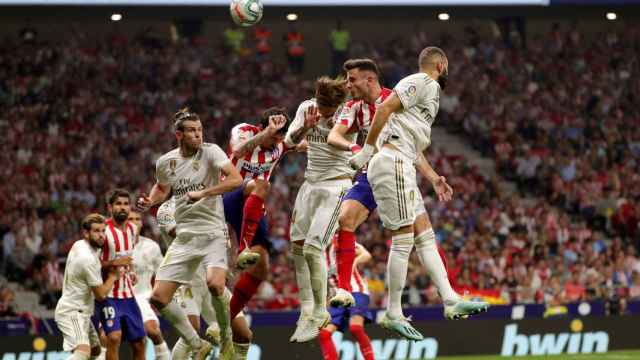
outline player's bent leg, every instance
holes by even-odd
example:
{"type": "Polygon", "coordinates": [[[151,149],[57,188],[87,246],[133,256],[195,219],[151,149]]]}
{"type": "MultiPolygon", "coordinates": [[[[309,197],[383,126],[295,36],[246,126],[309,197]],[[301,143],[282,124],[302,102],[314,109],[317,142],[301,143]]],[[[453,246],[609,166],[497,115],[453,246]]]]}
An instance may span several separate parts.
{"type": "Polygon", "coordinates": [[[133,355],[133,359],[138,360],[145,360],[145,353],[146,337],[145,339],[144,337],[136,341],[133,341],[130,343],[131,345],[133,355]]]}
{"type": "Polygon", "coordinates": [[[122,331],[118,330],[119,331],[114,331],[107,334],[107,345],[106,360],[117,360],[119,357],[119,348],[121,343],[122,335],[122,331]]]}
{"type": "Polygon", "coordinates": [[[258,260],[256,253],[249,249],[253,246],[253,240],[256,234],[260,221],[264,214],[264,200],[269,192],[270,186],[268,181],[256,179],[251,181],[245,188],[245,197],[242,216],[242,222],[240,235],[240,254],[237,263],[239,269],[244,269],[255,264],[258,260]]]}
{"type": "Polygon", "coordinates": [[[335,295],[330,300],[330,305],[336,307],[349,307],[354,305],[355,301],[351,293],[351,275],[353,271],[353,264],[355,260],[355,241],[356,243],[355,231],[367,218],[369,214],[369,210],[360,202],[355,200],[347,199],[342,202],[338,221],[339,227],[337,238],[336,255],[336,261],[338,276],[338,288],[335,295]]]}
{"type": "Polygon", "coordinates": [[[250,248],[252,252],[259,254],[259,259],[256,265],[245,272],[241,274],[233,289],[233,295],[230,304],[230,318],[234,319],[237,314],[241,311],[257,292],[261,283],[265,280],[269,271],[269,255],[266,249],[262,246],[254,246],[250,248]]]}
{"type": "Polygon", "coordinates": [[[227,268],[209,266],[207,269],[207,285],[211,293],[211,301],[216,314],[216,319],[221,331],[220,360],[231,360],[235,353],[233,346],[232,337],[229,304],[230,306],[231,294],[227,291],[225,291],[226,275],[227,268]]]}
{"type": "Polygon", "coordinates": [[[335,345],[332,340],[332,335],[337,329],[336,325],[330,324],[322,329],[318,337],[320,345],[321,350],[324,360],[338,360],[338,354],[335,345]]]}
{"type": "Polygon", "coordinates": [[[314,244],[306,242],[303,251],[304,257],[309,267],[310,273],[310,279],[314,306],[311,320],[307,322],[306,326],[302,329],[296,340],[298,342],[304,342],[311,341],[319,335],[320,329],[324,328],[330,321],[331,317],[326,308],[327,282],[327,266],[323,251],[314,244]]]}
{"type": "Polygon", "coordinates": [[[232,320],[233,342],[234,349],[236,354],[234,360],[246,360],[248,356],[248,352],[250,348],[253,336],[253,334],[248,325],[246,319],[243,314],[240,314],[232,320]]]}
{"type": "Polygon", "coordinates": [[[193,349],[197,349],[198,353],[195,359],[204,359],[208,355],[212,348],[210,343],[200,339],[198,334],[190,324],[185,314],[177,302],[171,301],[174,294],[180,284],[176,282],[163,280],[156,280],[150,302],[160,313],[163,317],[173,325],[180,337],[184,339],[193,349]]]}
{"type": "Polygon", "coordinates": [[[420,260],[429,273],[431,279],[436,286],[443,301],[444,307],[444,316],[449,319],[464,319],[470,316],[488,311],[489,304],[483,301],[467,301],[454,291],[449,281],[447,272],[437,246],[436,241],[435,234],[426,212],[416,218],[415,227],[415,240],[416,250],[420,260]]]}

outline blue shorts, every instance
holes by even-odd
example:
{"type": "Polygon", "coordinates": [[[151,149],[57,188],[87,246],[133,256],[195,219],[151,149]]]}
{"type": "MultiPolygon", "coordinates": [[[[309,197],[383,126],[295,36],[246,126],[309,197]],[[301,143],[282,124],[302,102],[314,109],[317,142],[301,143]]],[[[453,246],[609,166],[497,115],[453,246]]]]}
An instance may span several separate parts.
{"type": "Polygon", "coordinates": [[[355,182],[351,189],[347,193],[343,199],[343,201],[348,200],[354,200],[359,202],[368,209],[370,213],[374,211],[377,207],[374,197],[372,189],[368,181],[366,173],[361,173],[355,178],[355,182]]]}
{"type": "Polygon", "coordinates": [[[141,340],[146,336],[142,316],[135,298],[121,299],[108,298],[104,301],[100,302],[96,302],[96,315],[100,318],[100,323],[106,334],[117,331],[122,331],[122,337],[123,341],[134,342],[141,340]]]}
{"type": "Polygon", "coordinates": [[[373,321],[373,315],[369,308],[369,304],[370,300],[369,295],[363,293],[356,292],[352,293],[355,299],[355,305],[349,308],[339,307],[329,307],[329,311],[331,315],[331,323],[337,327],[339,331],[344,332],[349,326],[349,321],[352,316],[359,315],[365,319],[365,323],[369,323],[373,321]]]}
{"type": "MultiPolygon", "coordinates": [[[[245,185],[243,185],[238,188],[230,192],[223,194],[223,200],[225,216],[227,223],[229,223],[234,230],[238,241],[240,241],[240,236],[242,227],[243,211],[245,200],[244,193],[245,185]]],[[[258,245],[268,250],[269,250],[271,245],[268,239],[268,226],[266,217],[262,216],[258,225],[252,244],[254,246],[258,245]]]]}

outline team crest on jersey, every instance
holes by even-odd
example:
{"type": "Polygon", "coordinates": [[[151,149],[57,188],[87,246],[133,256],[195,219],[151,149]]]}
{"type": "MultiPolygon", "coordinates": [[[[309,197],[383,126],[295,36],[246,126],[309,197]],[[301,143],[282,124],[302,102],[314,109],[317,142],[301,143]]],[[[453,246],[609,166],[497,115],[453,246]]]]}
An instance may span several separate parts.
{"type": "Polygon", "coordinates": [[[415,85],[412,85],[407,88],[406,93],[407,95],[412,96],[416,94],[417,89],[415,85]]]}
{"type": "Polygon", "coordinates": [[[114,326],[114,321],[112,320],[107,320],[106,324],[108,328],[109,327],[110,328],[114,326]]]}
{"type": "Polygon", "coordinates": [[[173,176],[177,175],[176,174],[175,171],[177,164],[177,160],[175,159],[171,159],[169,163],[170,171],[171,171],[170,175],[173,176]]]}

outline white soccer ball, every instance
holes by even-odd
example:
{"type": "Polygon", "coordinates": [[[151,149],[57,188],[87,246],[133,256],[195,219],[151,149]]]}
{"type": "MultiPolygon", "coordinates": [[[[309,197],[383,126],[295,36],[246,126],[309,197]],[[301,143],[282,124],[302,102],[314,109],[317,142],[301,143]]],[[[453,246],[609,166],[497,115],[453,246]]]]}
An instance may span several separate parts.
{"type": "Polygon", "coordinates": [[[241,26],[246,27],[251,26],[257,24],[261,20],[263,13],[263,7],[262,0],[232,0],[230,4],[230,12],[231,16],[235,23],[241,26]]]}

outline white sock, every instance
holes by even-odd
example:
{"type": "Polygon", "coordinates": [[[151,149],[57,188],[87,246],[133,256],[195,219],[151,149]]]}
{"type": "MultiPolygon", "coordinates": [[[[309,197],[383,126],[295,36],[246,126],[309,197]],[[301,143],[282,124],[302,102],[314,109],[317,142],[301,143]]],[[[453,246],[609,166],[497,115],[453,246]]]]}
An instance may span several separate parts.
{"type": "Polygon", "coordinates": [[[88,360],[90,359],[90,355],[79,351],[77,351],[73,353],[66,359],[68,360],[88,360]]]}
{"type": "Polygon", "coordinates": [[[306,315],[312,315],[314,305],[313,298],[313,294],[311,286],[310,273],[309,267],[304,256],[303,245],[294,242],[292,245],[292,253],[295,266],[297,284],[299,291],[299,298],[301,310],[301,314],[306,315]]]}
{"type": "Polygon", "coordinates": [[[248,343],[244,344],[233,342],[235,352],[235,356],[234,360],[247,360],[249,350],[251,343],[248,343]]]}
{"type": "Polygon", "coordinates": [[[409,257],[414,243],[413,233],[394,235],[392,238],[392,243],[388,258],[387,271],[387,283],[389,296],[388,300],[387,311],[388,316],[393,319],[397,319],[403,316],[401,300],[406,281],[409,257]]]}
{"type": "Polygon", "coordinates": [[[212,304],[216,314],[216,319],[218,324],[220,328],[221,339],[225,339],[231,336],[230,329],[230,310],[229,305],[231,297],[231,293],[229,291],[225,291],[222,295],[218,296],[212,294],[211,298],[212,300],[212,304]]]}
{"type": "Polygon", "coordinates": [[[156,360],[170,360],[170,354],[169,349],[166,342],[162,342],[162,343],[158,345],[154,345],[155,357],[156,355],[156,360]]]}
{"type": "Polygon", "coordinates": [[[415,237],[416,250],[420,260],[427,271],[431,279],[437,288],[444,303],[458,301],[460,297],[452,288],[447,275],[446,269],[437,249],[435,234],[432,227],[424,232],[415,237]]]}
{"type": "Polygon", "coordinates": [[[304,256],[309,268],[310,274],[310,281],[312,289],[314,306],[313,315],[318,317],[325,313],[327,306],[326,302],[327,292],[327,281],[328,277],[326,260],[321,250],[311,245],[305,245],[303,250],[304,256]]]}
{"type": "Polygon", "coordinates": [[[187,360],[189,357],[191,350],[191,348],[186,341],[182,338],[180,338],[176,343],[173,348],[172,350],[171,357],[172,360],[187,360]]]}
{"type": "Polygon", "coordinates": [[[205,297],[202,304],[201,315],[202,317],[208,325],[216,324],[217,327],[217,319],[215,309],[213,308],[212,301],[212,296],[213,296],[209,291],[209,295],[205,297]]]}
{"type": "Polygon", "coordinates": [[[200,348],[201,342],[198,333],[194,330],[187,317],[178,304],[171,300],[170,303],[160,310],[161,315],[174,326],[180,337],[185,339],[191,347],[195,349],[200,348]]]}

